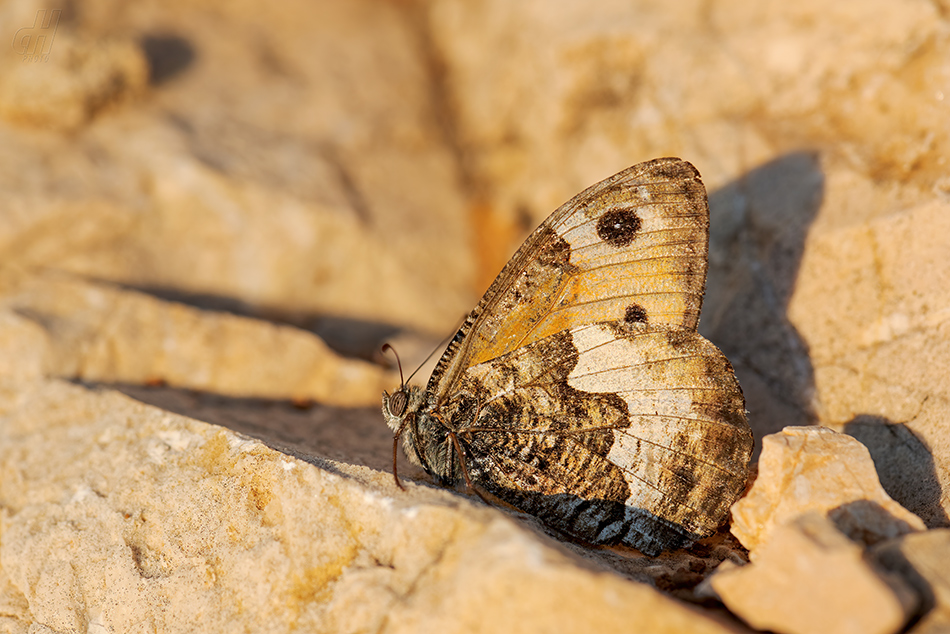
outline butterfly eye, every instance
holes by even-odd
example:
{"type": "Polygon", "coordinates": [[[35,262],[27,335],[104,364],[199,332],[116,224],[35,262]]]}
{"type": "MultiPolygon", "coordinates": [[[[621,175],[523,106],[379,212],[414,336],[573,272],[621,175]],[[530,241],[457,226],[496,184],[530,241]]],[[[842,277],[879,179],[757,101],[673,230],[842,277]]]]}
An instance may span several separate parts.
{"type": "Polygon", "coordinates": [[[400,389],[393,394],[389,400],[389,409],[391,414],[397,417],[401,417],[405,412],[407,406],[408,398],[406,393],[404,390],[400,389]]]}

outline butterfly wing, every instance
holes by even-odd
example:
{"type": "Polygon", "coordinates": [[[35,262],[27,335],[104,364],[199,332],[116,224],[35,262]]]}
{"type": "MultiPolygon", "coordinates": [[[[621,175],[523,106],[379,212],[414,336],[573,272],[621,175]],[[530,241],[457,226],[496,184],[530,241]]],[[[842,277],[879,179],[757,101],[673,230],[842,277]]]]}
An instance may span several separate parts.
{"type": "Polygon", "coordinates": [[[665,329],[619,321],[583,326],[556,334],[464,371],[457,394],[477,403],[477,415],[463,418],[458,434],[473,480],[516,507],[540,517],[546,523],[592,543],[625,543],[652,554],[713,533],[745,486],[752,437],[745,418],[743,397],[729,362],[716,347],[690,329],[665,329]]]}
{"type": "Polygon", "coordinates": [[[635,165],[585,190],[554,212],[524,243],[496,279],[450,343],[429,381],[428,390],[439,395],[451,394],[451,386],[464,369],[577,325],[620,319],[695,330],[699,318],[706,277],[708,234],[708,211],[705,190],[694,166],[677,158],[663,158],[635,165]]]}

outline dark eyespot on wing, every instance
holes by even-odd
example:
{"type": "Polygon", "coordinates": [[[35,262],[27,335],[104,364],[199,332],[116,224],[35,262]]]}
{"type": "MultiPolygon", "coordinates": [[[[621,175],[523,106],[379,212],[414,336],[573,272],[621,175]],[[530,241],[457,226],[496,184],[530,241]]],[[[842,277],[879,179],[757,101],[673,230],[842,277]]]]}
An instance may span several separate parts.
{"type": "Polygon", "coordinates": [[[640,230],[642,225],[640,217],[631,209],[611,209],[598,220],[596,230],[599,237],[612,246],[618,248],[628,246],[640,230]]]}

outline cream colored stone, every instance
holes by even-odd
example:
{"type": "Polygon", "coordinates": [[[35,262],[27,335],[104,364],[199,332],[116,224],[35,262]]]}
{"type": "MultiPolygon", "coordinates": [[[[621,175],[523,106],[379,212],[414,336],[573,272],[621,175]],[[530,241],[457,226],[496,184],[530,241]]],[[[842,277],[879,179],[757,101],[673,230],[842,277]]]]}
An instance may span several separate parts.
{"type": "Polygon", "coordinates": [[[762,547],[756,560],[747,566],[729,569],[712,577],[711,585],[729,609],[755,628],[785,634],[888,634],[899,631],[913,613],[918,600],[915,594],[898,579],[881,577],[864,559],[862,549],[836,530],[832,522],[812,511],[775,530],[774,536],[762,547]]]}
{"type": "Polygon", "coordinates": [[[312,333],[290,327],[218,312],[207,311],[102,284],[94,284],[62,276],[26,278],[0,300],[8,309],[6,321],[17,329],[3,333],[22,344],[31,343],[33,355],[23,353],[7,372],[16,376],[38,375],[37,365],[50,375],[109,383],[159,383],[220,394],[315,401],[328,405],[378,405],[381,391],[398,384],[398,377],[374,364],[337,355],[312,333]]]}
{"type": "MultiPolygon", "coordinates": [[[[86,43],[106,45],[102,33],[120,33],[134,41],[159,40],[149,51],[161,65],[178,50],[187,52],[179,68],[129,107],[108,109],[80,129],[80,138],[37,133],[31,128],[0,125],[0,262],[32,268],[58,269],[135,286],[175,291],[245,306],[250,312],[299,319],[328,316],[416,327],[444,337],[477,299],[468,240],[469,226],[454,159],[432,117],[429,74],[409,18],[394,5],[362,0],[344,3],[287,2],[271,12],[240,3],[221,3],[219,8],[142,6],[133,12],[116,11],[107,3],[89,2],[71,24],[86,43]],[[251,30],[259,34],[253,45],[246,40],[251,30]]],[[[38,79],[66,57],[68,35],[56,36],[49,64],[37,64],[20,70],[38,79]]],[[[11,33],[32,24],[36,11],[20,10],[6,22],[11,33]]],[[[55,92],[32,90],[28,98],[55,110],[55,92]]]]}
{"type": "Polygon", "coordinates": [[[950,499],[950,450],[945,422],[950,414],[950,391],[946,378],[950,373],[950,253],[945,247],[950,230],[950,204],[945,200],[933,200],[867,222],[831,229],[812,237],[788,313],[807,343],[815,367],[815,386],[823,424],[856,436],[869,445],[885,488],[893,497],[923,518],[931,526],[946,526],[950,499]]]}
{"type": "MultiPolygon", "coordinates": [[[[870,223],[827,232],[811,240],[794,302],[789,309],[794,320],[807,334],[815,365],[855,367],[875,376],[869,369],[878,365],[882,358],[894,357],[894,344],[901,341],[910,342],[924,333],[938,334],[938,328],[950,318],[950,256],[945,248],[944,237],[950,233],[950,202],[934,200],[911,209],[876,219],[870,223]],[[848,311],[856,327],[843,332],[829,317],[848,311]],[[832,304],[822,311],[809,310],[806,298],[825,295],[832,304]],[[834,260],[838,275],[820,275],[834,260]]],[[[940,362],[940,349],[932,350],[930,361],[913,365],[914,373],[892,373],[884,375],[893,385],[910,387],[945,398],[950,395],[946,382],[938,380],[946,369],[940,362]]],[[[904,346],[910,352],[917,348],[904,346]]]]}
{"type": "Polygon", "coordinates": [[[881,487],[867,449],[852,437],[821,427],[792,427],[764,438],[756,481],[748,494],[732,507],[732,532],[751,552],[754,560],[780,527],[809,512],[818,512],[830,518],[853,539],[867,543],[873,543],[912,531],[926,529],[920,519],[893,501],[881,487]]]}
{"type": "Polygon", "coordinates": [[[490,632],[513,628],[523,632],[575,631],[628,632],[632,622],[642,632],[727,632],[736,630],[642,585],[573,559],[501,511],[470,502],[442,490],[409,484],[405,493],[398,490],[389,474],[317,459],[311,465],[219,428],[139,404],[114,392],[94,392],[56,381],[19,384],[15,394],[0,390],[0,587],[4,592],[4,618],[12,631],[43,625],[60,632],[110,631],[225,632],[247,629],[263,632],[313,631],[490,632]]]}
{"type": "Polygon", "coordinates": [[[810,0],[791,6],[778,0],[757,3],[753,9],[740,2],[719,3],[710,8],[697,3],[629,3],[613,0],[560,2],[555,10],[545,4],[507,3],[502,0],[441,0],[431,3],[429,18],[437,51],[447,68],[446,81],[458,121],[458,135],[473,152],[475,173],[494,185],[495,205],[513,210],[527,204],[537,219],[572,192],[643,158],[672,154],[691,158],[714,187],[791,148],[820,146],[835,138],[848,140],[861,156],[906,174],[914,160],[926,162],[932,171],[950,136],[937,121],[946,113],[939,96],[947,44],[936,7],[921,2],[911,5],[895,0],[837,2],[832,12],[819,0],[810,0]],[[922,142],[900,135],[869,135],[867,129],[894,129],[909,111],[923,118],[910,124],[922,142]],[[756,125],[757,118],[782,120],[774,125],[756,125]],[[914,78],[901,71],[916,61],[914,78]]]}
{"type": "Polygon", "coordinates": [[[48,353],[48,335],[40,325],[23,316],[11,311],[0,311],[0,379],[38,379],[45,375],[48,353]]]}
{"type": "Polygon", "coordinates": [[[924,599],[922,609],[923,616],[911,630],[915,634],[933,634],[950,630],[950,529],[936,529],[922,533],[909,534],[878,546],[872,552],[872,557],[879,565],[901,575],[924,599]]]}
{"type": "Polygon", "coordinates": [[[14,123],[61,131],[72,131],[84,125],[102,109],[141,93],[148,81],[148,66],[143,52],[136,43],[125,38],[94,38],[88,35],[75,33],[70,26],[68,14],[52,17],[53,8],[44,6],[40,9],[43,13],[23,25],[24,29],[15,32],[27,39],[13,42],[16,55],[4,55],[0,78],[0,116],[14,123]],[[44,23],[50,25],[45,31],[41,28],[44,23]]]}

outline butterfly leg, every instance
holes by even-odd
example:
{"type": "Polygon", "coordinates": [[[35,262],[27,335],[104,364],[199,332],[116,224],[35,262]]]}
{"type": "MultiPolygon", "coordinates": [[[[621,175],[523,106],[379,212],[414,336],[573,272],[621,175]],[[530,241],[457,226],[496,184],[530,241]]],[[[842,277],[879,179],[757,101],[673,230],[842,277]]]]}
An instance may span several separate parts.
{"type": "Polygon", "coordinates": [[[466,464],[463,451],[459,442],[457,435],[454,431],[450,431],[447,436],[452,441],[455,451],[459,458],[462,474],[468,491],[474,494],[487,504],[491,504],[478,489],[474,485],[470,478],[466,464]]]}
{"type": "MultiPolygon", "coordinates": [[[[473,485],[469,476],[467,468],[465,464],[461,446],[455,433],[452,433],[451,436],[457,451],[460,457],[463,475],[465,479],[468,490],[474,492],[481,500],[487,504],[491,504],[479,490],[473,485]]],[[[478,420],[482,407],[482,402],[479,398],[476,402],[475,410],[471,420],[473,423],[478,420]]]]}
{"type": "Polygon", "coordinates": [[[393,474],[395,482],[401,490],[405,491],[405,488],[399,479],[397,472],[397,465],[398,443],[401,436],[408,424],[411,417],[406,417],[400,425],[393,438],[393,474]]]}

